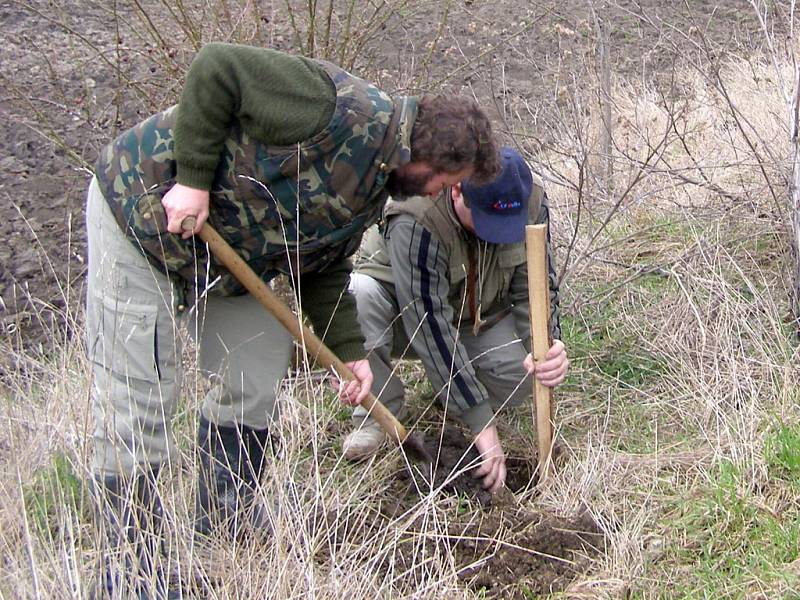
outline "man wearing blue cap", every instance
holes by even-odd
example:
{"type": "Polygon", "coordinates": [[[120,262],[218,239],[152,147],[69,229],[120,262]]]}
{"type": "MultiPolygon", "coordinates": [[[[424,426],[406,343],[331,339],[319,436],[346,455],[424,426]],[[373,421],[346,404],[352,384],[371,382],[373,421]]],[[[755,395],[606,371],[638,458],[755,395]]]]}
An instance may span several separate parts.
{"type": "MultiPolygon", "coordinates": [[[[448,414],[461,419],[475,435],[475,445],[483,460],[477,472],[486,488],[496,493],[504,484],[506,474],[504,456],[494,420],[495,410],[530,399],[532,373],[546,386],[553,387],[563,382],[569,365],[564,344],[559,340],[558,287],[548,236],[548,260],[552,345],[545,360],[535,365],[530,352],[530,329],[525,241],[525,225],[549,222],[549,208],[542,186],[520,154],[507,146],[500,151],[502,171],[491,183],[481,186],[468,181],[448,187],[438,199],[416,197],[401,201],[390,200],[385,209],[385,222],[380,232],[375,228],[368,231],[361,252],[362,262],[351,278],[350,290],[354,294],[374,379],[372,390],[394,414],[403,417],[403,385],[391,368],[391,357],[421,358],[427,375],[448,414]]],[[[359,408],[354,413],[355,430],[344,439],[344,456],[354,461],[374,455],[386,437],[380,428],[359,408]]]]}

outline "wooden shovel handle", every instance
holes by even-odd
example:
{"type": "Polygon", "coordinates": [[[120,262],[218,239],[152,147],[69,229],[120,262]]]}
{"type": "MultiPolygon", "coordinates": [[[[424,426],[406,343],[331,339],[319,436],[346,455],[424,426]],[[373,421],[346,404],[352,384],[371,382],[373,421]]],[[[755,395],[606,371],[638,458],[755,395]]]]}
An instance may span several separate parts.
{"type": "MultiPolygon", "coordinates": [[[[535,363],[545,359],[550,346],[549,327],[549,289],[546,262],[546,245],[547,225],[526,225],[526,239],[530,318],[532,338],[532,352],[535,363]]],[[[538,461],[540,482],[546,479],[552,466],[550,458],[553,441],[553,427],[551,419],[551,390],[534,378],[533,388],[537,434],[538,461]]]]}
{"type": "MultiPolygon", "coordinates": [[[[288,330],[295,340],[304,346],[313,358],[324,367],[332,370],[340,379],[352,381],[357,379],[347,365],[338,358],[288,307],[231,247],[210,224],[205,222],[197,235],[208,245],[210,251],[265,308],[288,330]]],[[[370,392],[360,404],[391,438],[402,444],[408,436],[407,431],[397,418],[370,392]]],[[[187,217],[182,223],[182,230],[193,231],[196,222],[193,217],[187,217]]]]}

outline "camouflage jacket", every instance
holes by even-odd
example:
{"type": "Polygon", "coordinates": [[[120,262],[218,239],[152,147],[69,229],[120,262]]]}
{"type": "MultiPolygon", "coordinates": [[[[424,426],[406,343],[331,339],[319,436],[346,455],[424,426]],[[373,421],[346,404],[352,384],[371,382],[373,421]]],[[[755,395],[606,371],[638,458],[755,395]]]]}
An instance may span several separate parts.
{"type": "MultiPolygon", "coordinates": [[[[410,161],[410,134],[417,110],[416,98],[406,97],[393,100],[381,90],[331,64],[320,62],[336,86],[336,107],[329,125],[311,139],[292,146],[274,146],[252,138],[235,123],[227,139],[210,192],[210,223],[265,282],[279,273],[298,274],[318,271],[352,254],[358,247],[363,231],[378,219],[388,194],[383,190],[389,170],[410,161]]],[[[224,295],[242,294],[245,290],[223,266],[208,256],[203,245],[166,232],[166,216],[160,199],[175,184],[176,168],[173,137],[177,106],[153,116],[124,133],[102,151],[95,167],[99,185],[122,230],[157,269],[179,276],[201,288],[214,281],[213,292],[224,295]]]]}

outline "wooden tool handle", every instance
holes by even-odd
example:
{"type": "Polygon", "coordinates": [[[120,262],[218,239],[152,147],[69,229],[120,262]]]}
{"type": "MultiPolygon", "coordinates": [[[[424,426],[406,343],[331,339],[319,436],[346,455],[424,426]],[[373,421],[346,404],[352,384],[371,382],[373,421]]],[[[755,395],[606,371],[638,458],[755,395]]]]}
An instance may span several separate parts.
{"type": "MultiPolygon", "coordinates": [[[[347,365],[338,358],[288,307],[231,247],[207,221],[197,235],[208,245],[210,251],[267,310],[289,331],[293,338],[305,347],[313,358],[324,367],[333,370],[337,376],[344,380],[353,381],[357,379],[347,365]]],[[[381,427],[388,434],[399,443],[403,443],[408,435],[406,429],[388,409],[371,393],[360,403],[381,427]]],[[[197,220],[188,216],[182,223],[182,230],[193,231],[197,220]]]]}
{"type": "MultiPolygon", "coordinates": [[[[532,336],[532,352],[535,362],[544,361],[550,346],[549,327],[549,290],[546,260],[546,247],[547,225],[527,225],[526,230],[526,240],[531,332],[532,336]]],[[[540,481],[548,477],[552,464],[550,457],[553,440],[553,428],[551,418],[551,390],[534,378],[533,388],[537,434],[538,460],[540,481]]]]}

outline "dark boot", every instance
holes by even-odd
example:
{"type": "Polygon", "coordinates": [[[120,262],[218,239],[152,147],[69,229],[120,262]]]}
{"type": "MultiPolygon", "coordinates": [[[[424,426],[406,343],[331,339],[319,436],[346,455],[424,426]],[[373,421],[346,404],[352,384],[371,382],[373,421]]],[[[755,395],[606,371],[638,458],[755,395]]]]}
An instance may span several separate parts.
{"type": "Polygon", "coordinates": [[[256,488],[264,468],[266,448],[272,448],[272,441],[267,429],[257,430],[243,425],[230,427],[216,425],[201,417],[198,430],[199,468],[195,528],[198,533],[208,535],[218,527],[225,527],[232,537],[237,537],[247,525],[260,530],[268,526],[267,520],[253,504],[256,488]]]}
{"type": "Polygon", "coordinates": [[[163,510],[156,487],[158,468],[146,470],[130,479],[115,475],[94,478],[93,492],[102,527],[103,559],[100,592],[90,596],[98,600],[129,598],[160,600],[176,599],[181,597],[180,592],[169,589],[169,581],[160,564],[163,554],[163,510]]]}

